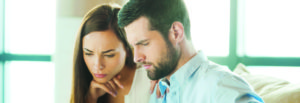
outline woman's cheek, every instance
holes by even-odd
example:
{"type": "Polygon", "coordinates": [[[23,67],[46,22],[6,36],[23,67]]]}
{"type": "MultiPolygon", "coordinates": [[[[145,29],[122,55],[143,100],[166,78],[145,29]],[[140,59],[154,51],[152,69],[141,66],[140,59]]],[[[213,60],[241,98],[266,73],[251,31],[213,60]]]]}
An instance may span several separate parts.
{"type": "Polygon", "coordinates": [[[85,63],[90,73],[93,71],[91,70],[93,66],[92,67],[92,63],[90,59],[86,58],[84,58],[85,63]]]}
{"type": "Polygon", "coordinates": [[[123,58],[118,55],[115,59],[114,62],[113,62],[109,65],[112,65],[115,70],[115,71],[120,72],[120,71],[123,67],[122,63],[126,61],[121,59],[123,58]]]}

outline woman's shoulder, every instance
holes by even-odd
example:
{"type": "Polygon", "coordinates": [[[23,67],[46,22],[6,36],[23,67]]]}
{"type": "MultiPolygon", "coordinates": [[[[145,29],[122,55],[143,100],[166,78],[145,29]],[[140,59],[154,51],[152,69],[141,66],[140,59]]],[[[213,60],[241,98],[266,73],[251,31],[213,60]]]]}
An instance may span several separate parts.
{"type": "Polygon", "coordinates": [[[135,72],[135,74],[131,89],[128,95],[125,96],[125,103],[147,103],[149,99],[150,95],[149,93],[150,85],[150,80],[147,76],[147,71],[145,69],[141,68],[137,68],[135,72]]]}
{"type": "Polygon", "coordinates": [[[134,86],[136,86],[140,88],[142,87],[139,86],[144,86],[142,88],[144,88],[149,87],[150,89],[150,80],[147,75],[147,71],[143,68],[137,68],[135,72],[134,81],[134,86]]]}

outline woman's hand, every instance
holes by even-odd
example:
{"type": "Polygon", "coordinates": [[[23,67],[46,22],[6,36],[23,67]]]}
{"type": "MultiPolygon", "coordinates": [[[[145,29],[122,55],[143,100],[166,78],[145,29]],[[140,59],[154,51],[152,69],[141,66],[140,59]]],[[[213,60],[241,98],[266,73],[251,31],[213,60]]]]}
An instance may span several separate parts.
{"type": "MultiPolygon", "coordinates": [[[[150,94],[152,94],[154,92],[155,86],[157,87],[156,92],[155,90],[157,98],[162,98],[160,91],[159,86],[158,84],[159,80],[151,80],[151,83],[150,86],[151,84],[150,89],[150,94]]],[[[169,92],[169,88],[167,88],[166,90],[167,94],[169,92]]]]}
{"type": "Polygon", "coordinates": [[[121,75],[117,75],[117,76],[113,78],[109,81],[105,83],[98,83],[97,81],[93,80],[91,82],[89,90],[86,97],[87,103],[96,103],[98,98],[102,96],[107,93],[108,93],[113,96],[116,97],[117,93],[117,89],[120,88],[124,88],[120,81],[119,81],[121,77],[119,76],[121,75]]]}

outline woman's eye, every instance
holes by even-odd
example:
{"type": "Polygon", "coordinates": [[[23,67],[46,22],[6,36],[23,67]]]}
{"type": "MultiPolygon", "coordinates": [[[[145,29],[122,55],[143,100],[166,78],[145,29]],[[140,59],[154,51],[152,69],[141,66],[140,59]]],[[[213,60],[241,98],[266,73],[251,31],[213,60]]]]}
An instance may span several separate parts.
{"type": "Polygon", "coordinates": [[[115,56],[115,54],[110,54],[112,55],[104,55],[107,57],[111,58],[115,56]]]}
{"type": "Polygon", "coordinates": [[[91,53],[85,53],[85,55],[89,56],[93,54],[91,53]]]}

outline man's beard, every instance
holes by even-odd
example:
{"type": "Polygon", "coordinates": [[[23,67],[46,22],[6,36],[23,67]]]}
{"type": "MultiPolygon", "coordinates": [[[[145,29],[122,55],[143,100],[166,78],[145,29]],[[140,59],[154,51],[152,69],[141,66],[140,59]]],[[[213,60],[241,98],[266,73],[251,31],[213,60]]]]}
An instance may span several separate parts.
{"type": "Polygon", "coordinates": [[[152,65],[154,69],[153,71],[149,71],[147,72],[148,76],[151,80],[157,80],[166,76],[172,73],[175,69],[178,64],[179,59],[180,55],[179,51],[176,50],[169,41],[166,41],[167,47],[167,52],[166,54],[162,54],[160,61],[158,62],[158,66],[155,66],[153,63],[152,65]]]}

